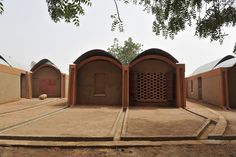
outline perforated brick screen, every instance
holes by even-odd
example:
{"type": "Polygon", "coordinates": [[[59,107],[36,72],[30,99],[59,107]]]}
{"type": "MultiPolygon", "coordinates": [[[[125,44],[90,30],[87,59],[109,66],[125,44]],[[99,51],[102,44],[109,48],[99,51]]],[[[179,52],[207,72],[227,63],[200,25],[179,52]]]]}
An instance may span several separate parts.
{"type": "Polygon", "coordinates": [[[133,75],[134,83],[133,90],[134,90],[133,94],[135,101],[144,102],[163,102],[167,101],[166,93],[167,91],[167,78],[165,73],[137,73],[133,75]]]}

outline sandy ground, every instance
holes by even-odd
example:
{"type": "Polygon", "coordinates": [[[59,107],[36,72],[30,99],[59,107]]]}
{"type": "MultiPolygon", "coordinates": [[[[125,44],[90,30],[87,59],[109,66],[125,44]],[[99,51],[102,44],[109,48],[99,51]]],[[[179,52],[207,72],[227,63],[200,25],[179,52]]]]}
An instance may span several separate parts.
{"type": "Polygon", "coordinates": [[[37,121],[24,126],[9,130],[4,134],[19,135],[34,135],[51,136],[49,135],[56,136],[70,136],[91,137],[97,136],[101,137],[108,136],[111,132],[113,126],[121,109],[117,107],[109,107],[111,108],[103,107],[99,107],[95,108],[89,107],[80,107],[76,108],[69,108],[61,112],[56,114],[37,121]]]}
{"type": "Polygon", "coordinates": [[[210,106],[206,104],[205,106],[205,104],[191,101],[187,101],[186,104],[186,109],[190,109],[189,108],[193,111],[201,114],[201,115],[206,117],[215,121],[218,121],[218,115],[215,114],[208,110],[207,108],[213,107],[213,110],[220,111],[221,109],[214,106],[210,106]]]}
{"type": "Polygon", "coordinates": [[[227,129],[226,127],[225,135],[236,135],[236,110],[233,110],[229,111],[221,111],[220,113],[226,118],[227,122],[227,129]]]}
{"type": "MultiPolygon", "coordinates": [[[[226,143],[222,142],[221,144],[199,144],[195,145],[191,144],[177,145],[168,145],[135,147],[99,148],[67,148],[51,147],[53,148],[37,147],[6,146],[4,147],[0,146],[0,157],[27,157],[31,156],[38,157],[55,157],[66,156],[75,157],[79,156],[86,157],[113,157],[117,156],[132,157],[196,157],[236,157],[236,142],[232,143],[226,143]]],[[[64,136],[68,135],[77,136],[109,136],[119,113],[121,108],[107,107],[85,107],[81,106],[79,107],[69,108],[55,114],[20,127],[8,130],[2,134],[19,135],[43,135],[64,136]]],[[[170,135],[193,135],[203,123],[204,119],[182,109],[174,108],[137,108],[130,108],[127,121],[125,135],[130,136],[147,136],[170,135]]],[[[1,114],[3,112],[23,108],[31,105],[38,104],[39,100],[33,100],[30,102],[26,100],[14,103],[2,104],[0,106],[0,129],[11,125],[16,124],[39,115],[57,110],[64,106],[60,105],[47,105],[6,114],[1,114]]],[[[218,116],[207,109],[209,108],[220,113],[226,118],[228,125],[225,134],[230,135],[236,134],[236,110],[224,111],[217,107],[206,104],[187,101],[187,107],[199,112],[204,116],[216,121],[218,120],[218,116]]]]}
{"type": "Polygon", "coordinates": [[[18,101],[4,104],[0,104],[0,114],[3,113],[12,111],[26,108],[31,107],[45,103],[50,102],[58,99],[54,98],[52,98],[44,100],[40,100],[35,98],[36,99],[22,99],[18,101]]]}
{"type": "Polygon", "coordinates": [[[134,107],[129,109],[126,132],[123,134],[126,136],[147,136],[172,135],[193,135],[200,127],[204,122],[204,119],[200,117],[190,113],[182,109],[174,108],[158,108],[152,107],[146,108],[134,107]]]}
{"type": "Polygon", "coordinates": [[[74,149],[64,148],[35,148],[13,147],[0,147],[0,157],[58,157],[62,157],[66,156],[71,157],[125,157],[236,157],[236,145],[209,145],[203,144],[201,145],[173,145],[153,147],[138,147],[109,149],[107,148],[80,148],[74,149]]]}
{"type": "Polygon", "coordinates": [[[226,110],[224,110],[216,106],[204,103],[202,103],[194,101],[187,101],[187,108],[190,108],[194,110],[192,111],[197,111],[203,115],[217,121],[218,120],[217,115],[216,115],[208,110],[208,108],[217,112],[223,116],[226,120],[227,122],[227,126],[224,134],[227,135],[236,135],[236,109],[226,110]]]}
{"type": "Polygon", "coordinates": [[[52,103],[52,104],[43,105],[35,108],[29,108],[29,109],[16,112],[14,112],[6,114],[0,114],[0,130],[16,124],[23,122],[41,115],[58,110],[59,109],[66,105],[66,103],[62,104],[56,104],[52,103]]]}

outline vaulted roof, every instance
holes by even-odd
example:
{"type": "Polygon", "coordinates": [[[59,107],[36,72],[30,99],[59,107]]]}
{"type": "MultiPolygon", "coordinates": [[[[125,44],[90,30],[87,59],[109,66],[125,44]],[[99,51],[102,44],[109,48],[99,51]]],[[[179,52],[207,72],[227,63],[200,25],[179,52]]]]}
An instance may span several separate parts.
{"type": "Polygon", "coordinates": [[[160,49],[155,48],[151,48],[151,49],[146,50],[141,53],[134,58],[131,62],[131,63],[140,58],[144,56],[151,55],[159,55],[167,58],[173,62],[176,63],[178,63],[178,60],[172,56],[172,55],[167,52],[160,49]]]}
{"type": "Polygon", "coordinates": [[[232,67],[236,65],[236,58],[235,57],[230,59],[229,59],[221,63],[214,67],[214,69],[221,68],[227,68],[232,67]]]}
{"type": "Polygon", "coordinates": [[[110,58],[114,60],[120,64],[121,64],[119,60],[115,58],[112,54],[107,52],[103,50],[97,49],[93,49],[95,50],[91,50],[86,52],[77,58],[74,62],[74,64],[77,64],[86,59],[94,56],[102,56],[110,58]]]}
{"type": "Polygon", "coordinates": [[[41,60],[32,67],[31,70],[32,72],[36,70],[37,69],[42,66],[47,65],[51,66],[60,71],[56,65],[49,60],[47,59],[43,59],[41,60]]]}

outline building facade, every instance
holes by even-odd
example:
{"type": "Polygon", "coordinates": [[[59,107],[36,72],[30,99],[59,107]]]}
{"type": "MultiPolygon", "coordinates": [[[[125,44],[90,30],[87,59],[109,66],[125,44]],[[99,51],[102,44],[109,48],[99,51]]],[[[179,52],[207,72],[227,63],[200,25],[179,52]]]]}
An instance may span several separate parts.
{"type": "Polygon", "coordinates": [[[28,72],[27,71],[15,66],[15,64],[13,64],[13,61],[9,61],[8,58],[2,55],[0,55],[0,100],[0,104],[19,100],[22,98],[31,98],[30,87],[30,73],[28,72]]]}
{"type": "Polygon", "coordinates": [[[114,57],[108,52],[101,50],[92,50],[85,53],[78,58],[70,67],[70,74],[68,103],[72,105],[85,105],[89,104],[113,105],[123,106],[125,108],[131,105],[160,105],[181,107],[185,107],[185,95],[184,73],[185,69],[184,64],[178,64],[178,61],[168,53],[159,49],[149,49],[140,54],[128,65],[123,65],[114,57]]]}
{"type": "Polygon", "coordinates": [[[192,75],[186,78],[186,84],[187,98],[198,100],[211,104],[219,106],[222,108],[235,108],[236,106],[236,102],[234,94],[236,91],[235,85],[236,79],[235,81],[236,72],[235,68],[236,60],[234,56],[228,55],[217,60],[213,61],[198,68],[192,73],[192,75]]]}
{"type": "Polygon", "coordinates": [[[57,67],[57,66],[47,59],[42,59],[32,67],[31,72],[32,72],[31,76],[32,92],[32,97],[38,97],[42,94],[47,94],[47,97],[66,97],[67,95],[66,89],[68,88],[67,85],[67,80],[68,78],[66,74],[61,73],[61,72],[57,67]]]}

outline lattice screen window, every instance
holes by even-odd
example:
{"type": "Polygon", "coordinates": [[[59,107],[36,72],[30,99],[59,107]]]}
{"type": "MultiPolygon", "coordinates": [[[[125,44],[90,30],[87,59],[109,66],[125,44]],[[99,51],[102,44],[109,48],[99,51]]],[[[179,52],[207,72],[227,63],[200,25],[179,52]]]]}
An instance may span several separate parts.
{"type": "Polygon", "coordinates": [[[137,101],[146,102],[164,102],[168,99],[166,97],[167,87],[167,81],[166,74],[164,73],[136,73],[136,79],[137,81],[136,86],[137,92],[135,92],[136,94],[136,99],[137,101]]]}

